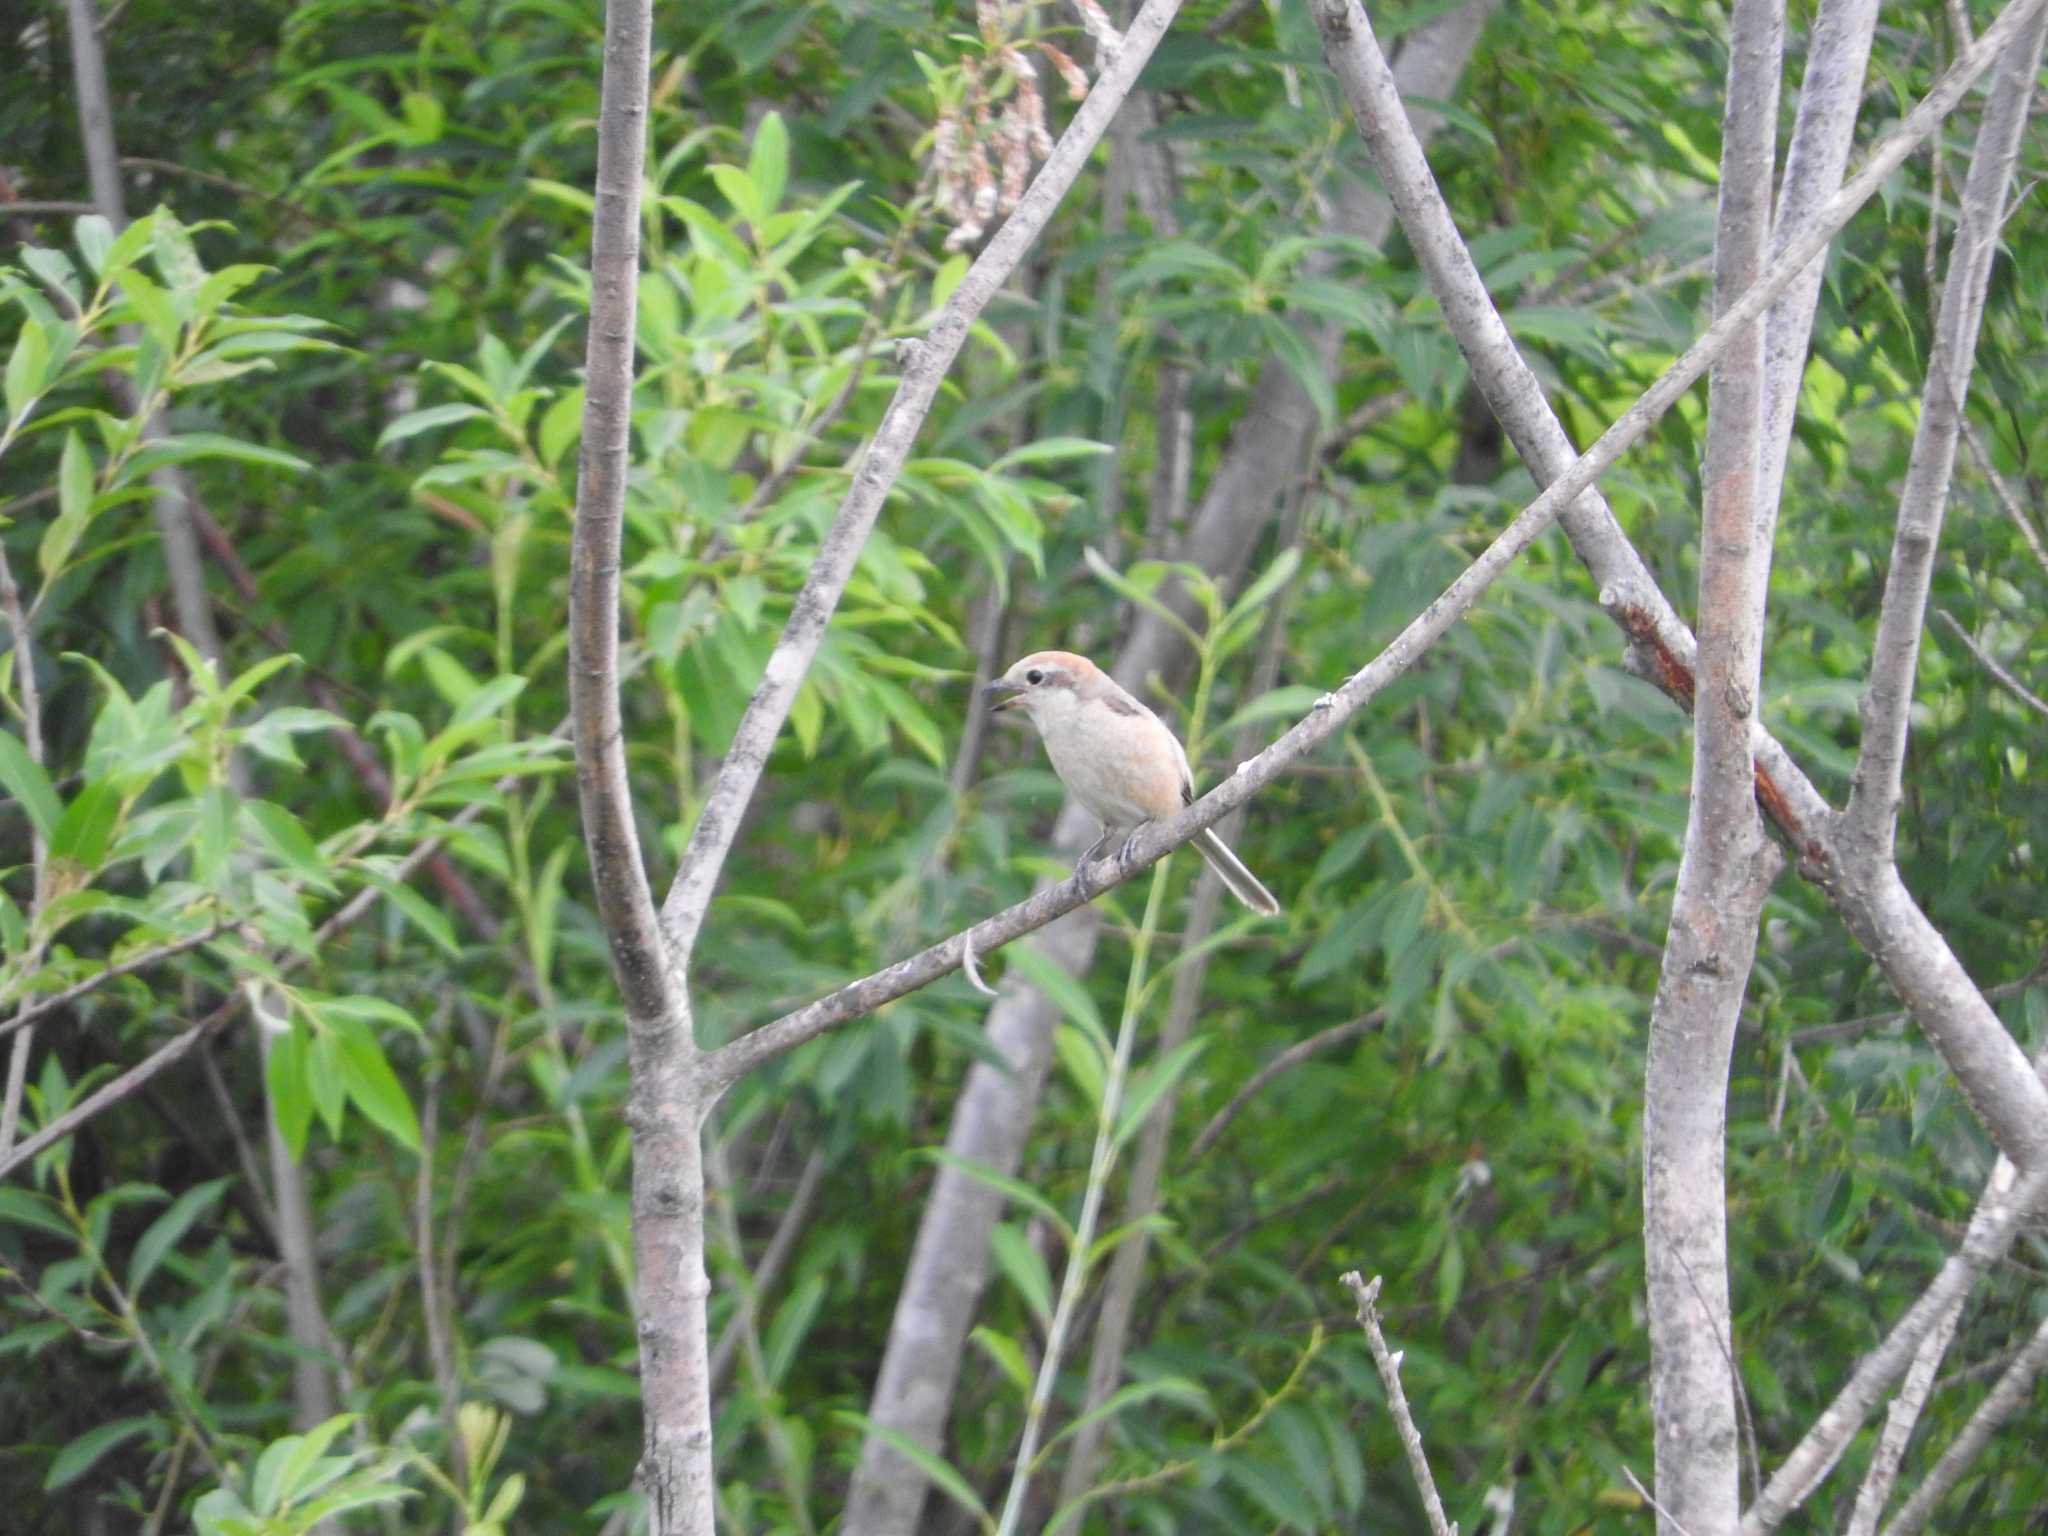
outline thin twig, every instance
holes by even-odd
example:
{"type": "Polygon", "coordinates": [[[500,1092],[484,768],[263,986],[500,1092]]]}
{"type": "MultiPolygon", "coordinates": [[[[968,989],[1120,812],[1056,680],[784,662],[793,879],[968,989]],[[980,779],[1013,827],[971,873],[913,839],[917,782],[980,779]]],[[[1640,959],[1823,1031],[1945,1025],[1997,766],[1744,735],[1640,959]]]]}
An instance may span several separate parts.
{"type": "Polygon", "coordinates": [[[1389,1351],[1379,1323],[1377,1301],[1383,1281],[1378,1275],[1368,1284],[1356,1270],[1343,1274],[1340,1282],[1351,1291],[1356,1303],[1358,1321],[1365,1335],[1386,1392],[1388,1404],[1435,1536],[1457,1536],[1458,1527],[1447,1518],[1428,1463],[1420,1431],[1415,1424],[1399,1375],[1401,1357],[1389,1351]]]}
{"type": "Polygon", "coordinates": [[[1981,433],[1974,423],[1965,418],[1961,423],[1963,439],[1979,469],[1993,489],[1995,497],[2008,517],[2015,525],[2039,565],[2048,571],[2048,548],[2006,478],[2000,474],[1993,463],[1981,433]]]}
{"type": "MultiPolygon", "coordinates": [[[[10,638],[24,729],[24,749],[31,763],[40,769],[44,760],[40,697],[29,625],[5,548],[0,545],[0,620],[4,620],[10,638]]],[[[18,1030],[8,1058],[4,1094],[0,1099],[0,1161],[4,1161],[15,1140],[34,1031],[27,1026],[33,1017],[24,1007],[7,1027],[18,1030]]],[[[31,824],[32,892],[28,917],[32,932],[48,893],[48,848],[42,829],[31,824]]],[[[26,956],[24,970],[33,972],[40,958],[40,944],[35,944],[33,954],[26,956]]]]}
{"type": "Polygon", "coordinates": [[[115,980],[149,968],[207,943],[236,927],[241,918],[217,919],[191,934],[140,952],[90,975],[57,992],[45,995],[23,1005],[11,1019],[0,1023],[0,1036],[32,1024],[41,1017],[97,990],[115,980]]]}
{"type": "MultiPolygon", "coordinates": [[[[1794,1030],[1786,1039],[1794,1047],[1837,1039],[1848,1038],[1877,1029],[1908,1023],[1914,1017],[1910,1010],[1897,1009],[1794,1030]]],[[[2022,977],[1984,989],[1984,998],[1993,1002],[2016,996],[2048,981],[2048,951],[2044,953],[2032,970],[2022,977]]]]}
{"type": "Polygon", "coordinates": [[[1631,1469],[1624,1464],[1621,1469],[1625,1478],[1638,1495],[1664,1520],[1669,1522],[1679,1536],[1689,1536],[1687,1528],[1661,1504],[1657,1500],[1641,1482],[1631,1469]]]}
{"type": "Polygon", "coordinates": [[[2023,1223],[2030,1220],[2048,1196],[2048,1165],[2024,1175],[2010,1192],[2002,1195],[1988,1189],[1972,1217],[1968,1234],[1922,1293],[1875,1349],[1866,1354],[1742,1517],[1740,1536],[1765,1536],[1808,1496],[1848,1447],[1879,1398],[1907,1368],[1922,1339],[1938,1323],[1958,1294],[1966,1294],[1984,1268],[2006,1254],[2023,1223]]]}
{"type": "Polygon", "coordinates": [[[1884,1536],[1915,1536],[1936,1507],[1954,1487],[1999,1428],[2031,1398],[2036,1380],[2048,1366],[2048,1317],[2044,1319],[2026,1345],[2021,1349],[1953,1442],[1946,1449],[1922,1483],[1886,1528],[1884,1536]]]}
{"type": "Polygon", "coordinates": [[[766,1247],[750,1273],[748,1284],[739,1292],[739,1307],[714,1345],[710,1359],[712,1390],[716,1395],[739,1348],[746,1312],[758,1312],[761,1298],[772,1291],[806,1227],[828,1163],[822,1149],[810,1153],[766,1247]]]}
{"type": "Polygon", "coordinates": [[[1385,1009],[1379,1009],[1326,1028],[1282,1050],[1247,1079],[1230,1101],[1213,1115],[1191,1144],[1188,1157],[1196,1160],[1209,1150],[1246,1106],[1275,1079],[1304,1062],[1383,1026],[1388,1016],[1385,1009]]]}
{"type": "MultiPolygon", "coordinates": [[[[240,989],[209,1014],[184,1030],[143,1060],[105,1084],[0,1159],[0,1179],[114,1105],[120,1103],[177,1062],[236,1015],[247,995],[240,989]]],[[[306,951],[292,953],[280,962],[280,971],[288,974],[307,964],[307,956],[321,954],[334,937],[358,920],[383,897],[381,888],[366,886],[333,914],[316,931],[306,951]]],[[[457,831],[493,808],[495,798],[479,798],[449,819],[445,826],[402,858],[390,875],[395,884],[405,881],[457,831]]],[[[508,776],[496,786],[500,794],[516,783],[516,776],[508,776]]]]}
{"type": "Polygon", "coordinates": [[[1893,551],[1887,570],[1861,713],[1863,735],[1842,820],[1843,843],[1866,858],[1891,860],[1926,605],[1945,514],[2006,194],[2018,155],[2043,42],[2042,14],[2038,8],[2021,25],[1992,77],[1960,200],[1919,418],[1900,494],[1893,551]]]}
{"type": "Polygon", "coordinates": [[[1984,668],[2016,697],[2039,714],[2048,717],[2048,702],[2033,692],[1975,640],[1947,610],[1936,610],[1936,617],[1943,621],[1984,668]]]}

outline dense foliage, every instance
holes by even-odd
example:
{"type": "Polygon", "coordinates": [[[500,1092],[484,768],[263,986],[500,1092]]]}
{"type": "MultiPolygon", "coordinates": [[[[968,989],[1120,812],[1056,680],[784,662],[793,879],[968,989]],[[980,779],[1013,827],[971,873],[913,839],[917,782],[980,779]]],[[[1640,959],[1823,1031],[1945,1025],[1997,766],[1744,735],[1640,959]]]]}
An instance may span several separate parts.
{"type": "MultiPolygon", "coordinates": [[[[11,1012],[149,950],[163,958],[36,1019],[21,1121],[26,1136],[201,1019],[221,1023],[185,1060],[0,1185],[0,1498],[28,1530],[300,1530],[356,1502],[360,1529],[621,1529],[637,1450],[623,1040],[558,727],[601,16],[595,2],[131,4],[103,32],[135,224],[7,211],[0,516],[32,644],[0,654],[0,1001],[11,1012]],[[299,1422],[265,1105],[305,1178],[339,1419],[299,1422]],[[164,468],[182,469],[202,507],[218,665],[182,630],[152,509],[164,468]]],[[[1474,1531],[1511,1496],[1518,1531],[1642,1529],[1649,1440],[1638,1191],[1641,1047],[1686,810],[1687,721],[1629,666],[1568,546],[1552,534],[1482,610],[1232,834],[1286,914],[1228,928],[1176,1092],[1174,1150],[1107,1477],[1137,1485],[1093,1506],[1090,1530],[1412,1529],[1420,1517],[1337,1272],[1385,1273],[1389,1324],[1454,1517],[1474,1531]],[[1195,1134],[1283,1046],[1366,1015],[1354,1039],[1277,1077],[1192,1158],[1195,1134]]],[[[1192,3],[1144,80],[1177,181],[1168,232],[1091,174],[958,368],[866,553],[728,866],[695,980],[703,1030],[725,1038],[1017,898],[1046,870],[1057,787],[1034,740],[994,727],[960,756],[978,651],[1112,650],[1186,510],[1160,501],[1161,378],[1185,379],[1199,490],[1261,365],[1295,370],[1327,425],[1252,566],[1272,580],[1225,631],[1194,757],[1207,781],[1370,657],[1528,498],[1403,251],[1328,237],[1317,210],[1364,165],[1300,8],[1192,3]],[[1328,374],[1303,335],[1333,317],[1347,340],[1328,374]]],[[[937,112],[992,65],[969,11],[885,3],[659,7],[625,579],[631,754],[655,879],[664,880],[891,381],[893,341],[917,334],[966,268],[926,173],[937,112]]],[[[1736,1353],[1767,1469],[1951,1248],[1992,1152],[1947,1078],[1815,892],[1788,873],[1771,898],[1730,1103],[1736,1353]]],[[[1724,66],[1722,9],[1576,3],[1494,16],[1431,155],[1497,297],[1582,441],[1622,409],[1702,324],[1724,66]]],[[[956,978],[800,1052],[733,1091],[714,1125],[714,1338],[793,1200],[807,1213],[716,1396],[718,1470],[733,1530],[818,1530],[837,1515],[918,1210],[987,1002],[956,978]]],[[[1774,570],[1765,716],[1826,790],[1841,793],[1930,327],[1929,251],[1950,212],[1969,108],[1832,255],[1774,570]]],[[[2030,754],[2041,721],[1938,623],[1927,640],[1901,844],[1908,883],[1983,984],[2027,977],[2048,940],[2033,868],[2048,812],[2030,754]]],[[[954,1410],[946,1460],[971,1496],[1000,1497],[1092,1138],[1102,1023],[1119,1009],[1138,886],[1109,897],[1110,934],[1067,1024],[954,1410]]],[[[2000,262],[1969,413],[2022,521],[1966,454],[1935,603],[2023,679],[2048,675],[2040,548],[2048,262],[2000,262]]],[[[8,35],[0,130],[20,198],[86,195],[62,17],[51,7],[8,35]]],[[[1682,608],[1692,592],[1703,394],[1607,480],[1623,521],[1682,608]]],[[[1929,1419],[1952,1430],[2039,1309],[2036,1241],[1974,1303],[1929,1419]]],[[[2022,1531],[2048,1504],[2038,1408],[1965,1481],[1951,1528],[2022,1531]]],[[[1866,136],[1924,88],[1950,42],[1927,10],[1881,29],[1866,136]]],[[[1013,21],[1086,63],[1086,36],[1051,6],[1013,21]]],[[[2000,1006],[2025,1043],[2041,1039],[2043,996],[2015,988],[2000,1006]]],[[[2021,199],[2005,236],[2017,253],[2048,240],[2039,199],[2021,199]]]]}

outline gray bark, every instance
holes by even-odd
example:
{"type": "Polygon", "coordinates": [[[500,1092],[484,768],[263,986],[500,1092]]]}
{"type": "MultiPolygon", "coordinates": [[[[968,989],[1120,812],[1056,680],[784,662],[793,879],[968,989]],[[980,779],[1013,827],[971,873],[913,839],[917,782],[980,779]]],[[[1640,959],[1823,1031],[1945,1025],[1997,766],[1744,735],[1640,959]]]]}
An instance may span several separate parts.
{"type": "MultiPolygon", "coordinates": [[[[1755,804],[1751,727],[1758,704],[1770,549],[1758,517],[1765,420],[1765,321],[1761,316],[1730,346],[1711,372],[1698,605],[1699,638],[1692,793],[1658,991],[1651,1016],[1645,1078],[1644,1229],[1658,1525],[1663,1536],[1732,1536],[1740,1514],[1740,1465],[1726,1235],[1725,1122],[1730,1052],[1755,953],[1762,903],[1783,858],[1767,840],[1755,804]]],[[[1714,301],[1717,318],[1757,279],[1765,262],[1783,37],[1782,0],[1738,0],[1732,15],[1714,265],[1714,301]]]]}

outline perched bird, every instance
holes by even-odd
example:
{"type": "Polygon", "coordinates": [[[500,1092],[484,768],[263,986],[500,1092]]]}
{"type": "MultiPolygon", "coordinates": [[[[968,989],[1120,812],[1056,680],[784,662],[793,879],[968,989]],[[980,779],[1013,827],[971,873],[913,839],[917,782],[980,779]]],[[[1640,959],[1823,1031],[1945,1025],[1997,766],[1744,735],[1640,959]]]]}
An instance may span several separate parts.
{"type": "MultiPolygon", "coordinates": [[[[1103,834],[1079,860],[1086,865],[1120,828],[1131,831],[1119,857],[1145,823],[1166,819],[1194,801],[1193,781],[1187,755],[1175,735],[1153,712],[1082,655],[1045,650],[1026,656],[982,690],[996,712],[1019,709],[1029,716],[1042,737],[1052,765],[1067,789],[1103,824],[1103,834]]],[[[1192,844],[1238,900],[1261,915],[1278,914],[1278,902],[1212,829],[1203,829],[1192,844]]]]}

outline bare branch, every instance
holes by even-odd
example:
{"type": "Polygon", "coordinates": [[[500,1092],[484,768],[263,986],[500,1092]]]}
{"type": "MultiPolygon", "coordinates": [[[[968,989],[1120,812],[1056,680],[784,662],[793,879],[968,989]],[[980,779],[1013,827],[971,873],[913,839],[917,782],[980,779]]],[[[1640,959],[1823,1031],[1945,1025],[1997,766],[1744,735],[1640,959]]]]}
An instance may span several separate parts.
{"type": "MultiPolygon", "coordinates": [[[[1934,1384],[1936,1372],[1952,1340],[1968,1293],[1960,1290],[1935,1319],[1915,1351],[1902,1386],[1888,1408],[1885,1422],[1861,1482],[1845,1536],[1875,1536],[1877,1523],[1890,1496],[1907,1447],[1934,1384]]],[[[2012,1164],[2001,1157],[1993,1177],[2003,1173],[2009,1186],[2012,1164]]]]}
{"type": "MultiPolygon", "coordinates": [[[[1813,24],[1800,83],[1797,116],[1787,150],[1771,250],[1775,255],[1811,226],[1840,185],[1853,142],[1856,119],[1879,9],[1878,0],[1822,0],[1813,24]]],[[[1824,265],[1818,262],[1806,270],[1770,309],[1766,329],[1766,430],[1759,479],[1759,532],[1767,542],[1773,539],[1785,468],[1824,265]]]]}
{"type": "Polygon", "coordinates": [[[1198,1159],[1209,1150],[1246,1106],[1275,1079],[1306,1061],[1383,1026],[1387,1017],[1386,1009],[1377,1009],[1353,1019],[1326,1028],[1289,1046],[1277,1054],[1250,1077],[1224,1107],[1215,1113],[1191,1144],[1188,1155],[1191,1160],[1198,1159]]]}
{"type": "Polygon", "coordinates": [[[714,1393],[729,1371],[744,1330],[757,1326],[760,1301],[776,1284],[808,1222],[827,1166],[823,1150],[810,1153],[771,1237],[743,1287],[739,1289],[738,1306],[711,1351],[710,1366],[714,1393]]]}
{"type": "MultiPolygon", "coordinates": [[[[239,992],[202,1019],[184,1030],[136,1065],[112,1079],[0,1159],[0,1180],[113,1105],[125,1100],[178,1061],[235,1015],[245,995],[239,992]]],[[[367,885],[319,926],[306,950],[283,958],[279,968],[288,975],[306,963],[307,955],[318,955],[339,934],[366,914],[384,896],[381,888],[367,885]]],[[[481,796],[448,820],[443,829],[408,852],[391,872],[391,883],[404,883],[444,846],[452,833],[480,818],[496,801],[481,796]]],[[[496,786],[500,793],[510,788],[517,780],[509,776],[496,786]]]]}
{"type": "MultiPolygon", "coordinates": [[[[1645,1260],[1657,1490],[1661,1526],[1724,1533],[1740,1514],[1740,1461],[1727,1256],[1725,1154],[1729,1056],[1753,963],[1763,900],[1784,861],[1756,812],[1751,732],[1761,689],[1762,642],[1771,549],[1763,531],[1774,523],[1758,476],[1766,451],[1765,321],[1760,317],[1724,353],[1711,371],[1697,609],[1699,624],[1693,765],[1687,824],[1649,1032],[1643,1130],[1645,1260]]],[[[1737,0],[1732,11],[1714,259],[1714,308],[1720,316],[1753,281],[1765,260],[1784,22],[1781,0],[1737,0]]]]}
{"type": "MultiPolygon", "coordinates": [[[[1913,1012],[1902,1009],[1866,1015],[1795,1030],[1787,1038],[1789,1044],[1796,1047],[1841,1038],[1847,1038],[1876,1029],[1895,1025],[1911,1020],[1913,1012]]],[[[1983,995],[1987,1002],[2001,1001],[2048,981],[2048,953],[2044,955],[2025,976],[1984,989],[1983,995]]]]}
{"type": "Polygon", "coordinates": [[[2032,691],[1975,640],[1947,610],[1937,610],[1936,617],[1942,620],[1984,668],[2016,697],[2039,714],[2048,716],[2048,702],[2032,691]]]}
{"type": "Polygon", "coordinates": [[[2037,1378],[2048,1368],[2048,1318],[2045,1318],[2002,1375],[1953,1443],[1945,1450],[1928,1476],[1886,1528],[1885,1536],[1916,1536],[1941,1500],[1946,1497],[1992,1437],[2031,1398],[2037,1378]]]}
{"type": "Polygon", "coordinates": [[[1879,1398],[1905,1370],[1921,1341],[1960,1295],[1966,1294],[1979,1273],[2004,1255],[2024,1223],[2048,1200],[2048,1166],[2026,1173],[2009,1193],[2002,1195],[1989,1189],[1973,1216],[1962,1244],[1878,1347],[1867,1354],[1743,1516],[1739,1536],[1765,1536],[1808,1496],[1848,1447],[1879,1398]]]}
{"type": "Polygon", "coordinates": [[[1963,438],[1979,468],[1992,487],[1996,498],[2010,520],[2014,523],[2038,564],[2048,571],[2048,548],[2008,482],[1997,470],[1977,428],[1965,417],[1961,423],[1963,438]]]}
{"type": "Polygon", "coordinates": [[[686,966],[745,811],[782,725],[812,663],[862,548],[969,328],[1037,237],[1093,151],[1179,7],[1179,0],[1147,0],[1020,202],[974,262],[924,340],[899,343],[904,374],[817,554],[708,795],[662,908],[661,925],[675,963],[686,966]]]}
{"type": "Polygon", "coordinates": [[[0,1036],[22,1028],[122,977],[142,971],[210,942],[234,926],[234,920],[223,919],[211,923],[189,935],[149,948],[96,972],[67,987],[23,1004],[14,1016],[0,1025],[0,1036]]]}
{"type": "MultiPolygon", "coordinates": [[[[30,628],[5,548],[0,548],[0,621],[5,623],[10,641],[24,727],[24,750],[31,763],[41,767],[44,760],[41,705],[30,628]]],[[[0,1096],[0,1160],[4,1160],[14,1144],[33,1035],[30,1026],[38,1011],[24,1004],[4,1028],[21,1031],[14,1040],[7,1065],[4,1096],[0,1096]]],[[[30,914],[32,920],[47,895],[47,845],[41,829],[31,825],[32,892],[30,914]]]]}
{"type": "MultiPolygon", "coordinates": [[[[1967,1288],[1959,1288],[1936,1318],[1917,1348],[1903,1386],[1888,1408],[1885,1425],[1874,1448],[1847,1529],[1847,1536],[1874,1536],[1914,1429],[1936,1384],[1936,1374],[1954,1336],[1967,1295],[1967,1288]]],[[[1978,1206],[2009,1194],[2018,1174],[2010,1158],[1997,1157],[1978,1206]]],[[[2033,1063],[2037,1076],[2048,1064],[2048,1046],[2044,1046],[2033,1063]]]]}
{"type": "Polygon", "coordinates": [[[2001,220],[2042,49],[2043,25],[2038,10],[2015,38],[1988,93],[1959,211],[1919,420],[1901,494],[1895,540],[1874,642],[1873,662],[1862,705],[1863,739],[1842,824],[1844,849],[1860,859],[1889,860],[1892,856],[1912,700],[1929,589],[1946,507],[1960,428],[2001,220]]]}
{"type": "Polygon", "coordinates": [[[1387,1395],[1388,1405],[1435,1536],[1457,1536],[1457,1526],[1448,1520],[1429,1468],[1421,1434],[1414,1421],[1399,1375],[1400,1357],[1390,1353],[1378,1321],[1377,1300],[1383,1281],[1378,1275],[1368,1284],[1356,1270],[1343,1274],[1340,1282],[1353,1293],[1359,1319],[1387,1395]]]}
{"type": "MultiPolygon", "coordinates": [[[[1573,462],[1571,445],[1479,278],[1407,123],[1367,22],[1352,0],[1317,0],[1326,50],[1446,319],[1477,381],[1535,478],[1571,495],[1560,520],[1598,584],[1601,604],[1633,642],[1633,658],[1652,680],[1689,710],[1693,704],[1695,643],[1601,498],[1577,495],[1590,481],[1560,478],[1573,462]]],[[[1942,1053],[2003,1149],[2027,1167],[2048,1151],[2048,1093],[2025,1067],[2025,1060],[1942,937],[1894,876],[1852,888],[1833,843],[1833,812],[1816,788],[1759,720],[1752,728],[1758,799],[1798,856],[1801,872],[1821,885],[1942,1053]]],[[[1865,160],[1809,227],[1774,257],[1760,283],[1738,302],[1621,419],[1662,409],[1698,375],[1724,341],[1787,287],[1851,216],[2038,14],[2043,0],[2015,0],[1865,160]]],[[[1607,463],[1605,437],[1586,455],[1596,474],[1607,463]]]]}
{"type": "Polygon", "coordinates": [[[665,957],[632,812],[619,691],[618,642],[619,562],[634,378],[640,196],[644,158],[652,0],[607,0],[591,258],[592,284],[586,367],[586,393],[572,552],[570,603],[570,677],[579,788],[596,900],[629,1020],[635,1030],[680,1036],[679,1050],[690,1051],[685,1000],[665,957]]]}

